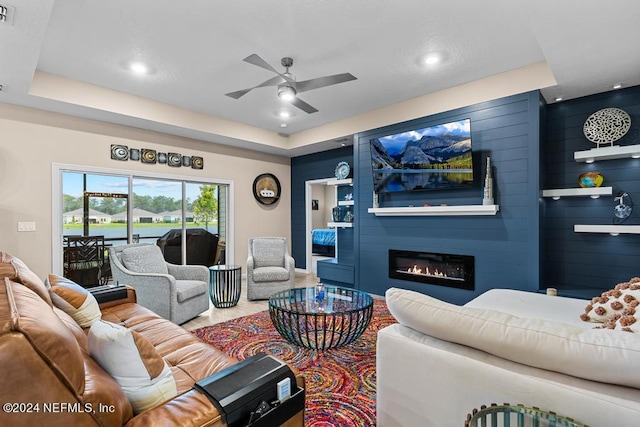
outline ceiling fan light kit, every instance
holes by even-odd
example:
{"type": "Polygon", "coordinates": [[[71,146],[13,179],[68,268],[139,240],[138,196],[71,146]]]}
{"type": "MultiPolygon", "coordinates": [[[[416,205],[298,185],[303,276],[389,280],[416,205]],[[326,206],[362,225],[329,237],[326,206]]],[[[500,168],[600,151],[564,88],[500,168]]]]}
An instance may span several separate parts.
{"type": "Polygon", "coordinates": [[[251,54],[244,61],[276,73],[278,75],[256,86],[228,93],[225,95],[237,100],[254,89],[271,86],[277,86],[277,96],[309,114],[319,111],[314,107],[305,102],[298,97],[299,93],[350,81],[358,79],[349,73],[339,74],[312,79],[300,82],[296,82],[295,77],[289,73],[289,69],[293,64],[293,59],[289,57],[283,57],[280,64],[285,68],[285,72],[281,73],[276,70],[264,60],[256,54],[251,54]]]}
{"type": "Polygon", "coordinates": [[[296,96],[296,91],[292,86],[288,85],[286,83],[278,86],[278,96],[282,99],[286,101],[290,102],[294,100],[296,96]]]}

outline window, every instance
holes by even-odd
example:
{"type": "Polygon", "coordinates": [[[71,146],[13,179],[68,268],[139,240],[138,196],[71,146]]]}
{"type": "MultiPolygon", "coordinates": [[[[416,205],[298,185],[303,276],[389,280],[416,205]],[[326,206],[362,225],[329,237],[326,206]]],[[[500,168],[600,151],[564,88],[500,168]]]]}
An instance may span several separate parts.
{"type": "Polygon", "coordinates": [[[95,168],[71,167],[64,165],[54,165],[54,195],[54,238],[53,271],[60,273],[62,264],[63,236],[104,236],[106,246],[141,242],[159,244],[164,252],[166,240],[171,239],[172,262],[200,264],[231,263],[232,252],[224,250],[228,246],[232,224],[228,224],[232,183],[228,180],[216,179],[197,180],[193,178],[125,172],[95,168]],[[202,256],[194,258],[190,255],[184,242],[193,235],[199,235],[192,240],[200,245],[203,238],[210,244],[205,251],[213,252],[210,256],[203,258],[203,249],[193,249],[202,256]],[[187,237],[181,238],[184,230],[187,237]]]}

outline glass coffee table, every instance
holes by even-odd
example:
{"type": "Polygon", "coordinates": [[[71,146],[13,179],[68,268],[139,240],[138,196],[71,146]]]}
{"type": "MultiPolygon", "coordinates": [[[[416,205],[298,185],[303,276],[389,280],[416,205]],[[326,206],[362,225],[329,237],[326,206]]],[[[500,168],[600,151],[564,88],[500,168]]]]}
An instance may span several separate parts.
{"type": "Polygon", "coordinates": [[[291,343],[299,346],[313,349],[324,350],[346,345],[357,339],[365,330],[370,322],[373,310],[373,298],[367,293],[349,288],[327,285],[319,285],[315,287],[295,288],[279,292],[271,296],[269,300],[269,311],[273,324],[281,336],[291,343]]]}

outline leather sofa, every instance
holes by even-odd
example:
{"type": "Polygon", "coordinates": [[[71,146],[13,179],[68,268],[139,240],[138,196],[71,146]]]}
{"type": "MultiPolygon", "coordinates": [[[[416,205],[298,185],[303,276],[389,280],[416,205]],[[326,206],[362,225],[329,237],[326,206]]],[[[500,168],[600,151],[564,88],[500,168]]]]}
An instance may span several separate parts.
{"type": "MultiPolygon", "coordinates": [[[[87,330],[83,330],[72,317],[52,303],[51,289],[19,259],[0,251],[0,376],[1,380],[0,397],[3,409],[0,413],[0,425],[95,426],[225,426],[221,416],[213,404],[202,394],[192,388],[194,382],[234,365],[237,361],[198,339],[189,332],[136,303],[134,290],[130,287],[126,298],[99,305],[103,319],[124,326],[147,339],[170,368],[176,383],[177,395],[154,407],[134,415],[132,407],[120,386],[92,357],[88,349],[87,330]]],[[[289,427],[304,425],[304,409],[282,425],[289,427]]],[[[297,374],[298,386],[304,387],[304,378],[297,374]]]]}

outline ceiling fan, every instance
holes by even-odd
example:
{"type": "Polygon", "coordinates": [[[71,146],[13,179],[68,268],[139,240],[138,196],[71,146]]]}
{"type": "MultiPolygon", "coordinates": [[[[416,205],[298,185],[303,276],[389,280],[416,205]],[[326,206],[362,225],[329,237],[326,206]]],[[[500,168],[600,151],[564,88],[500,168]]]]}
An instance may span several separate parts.
{"type": "Polygon", "coordinates": [[[249,88],[224,94],[232,98],[238,99],[252,90],[263,87],[273,86],[277,86],[277,92],[279,97],[309,114],[317,112],[317,109],[300,99],[297,95],[304,92],[357,79],[356,77],[349,73],[338,74],[297,82],[294,76],[289,72],[289,68],[293,65],[293,59],[289,57],[285,57],[281,59],[281,65],[286,68],[284,73],[280,73],[259,56],[256,54],[252,54],[244,59],[244,61],[276,73],[276,76],[256,86],[249,88]]]}

